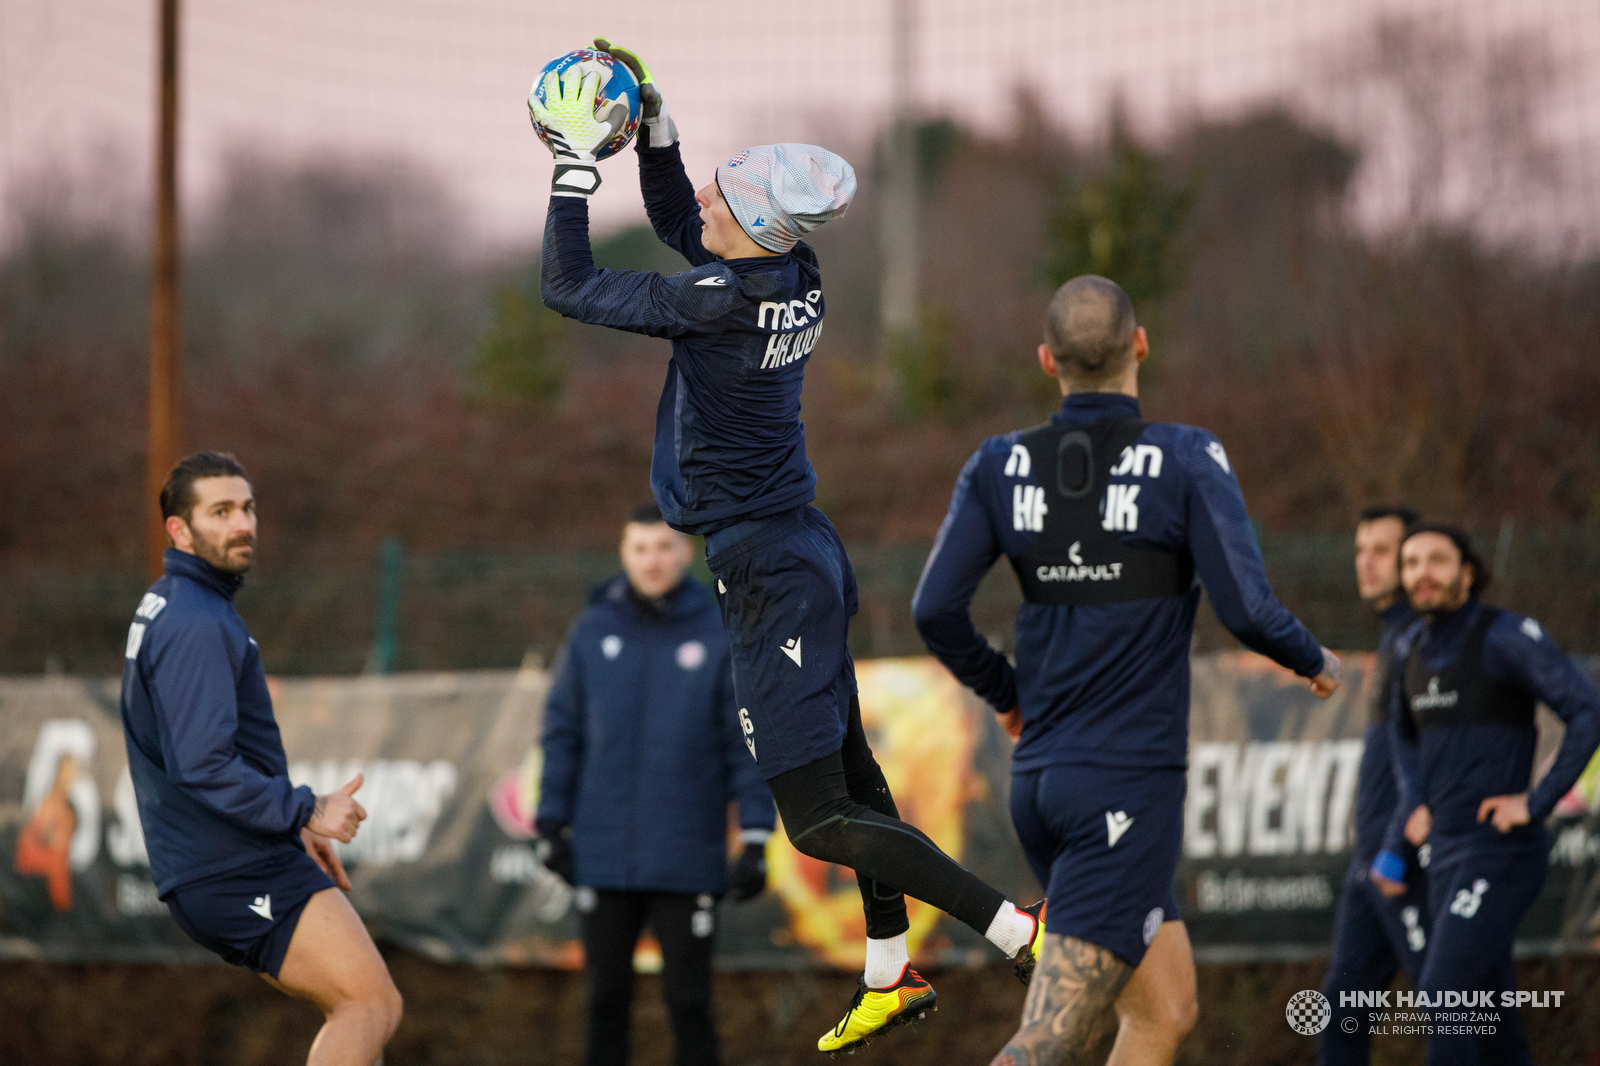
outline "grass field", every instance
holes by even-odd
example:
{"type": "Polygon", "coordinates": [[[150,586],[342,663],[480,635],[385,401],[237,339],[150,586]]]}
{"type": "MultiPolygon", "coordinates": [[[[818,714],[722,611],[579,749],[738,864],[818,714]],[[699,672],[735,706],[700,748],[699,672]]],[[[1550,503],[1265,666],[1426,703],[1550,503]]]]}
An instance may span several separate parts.
{"type": "MultiPolygon", "coordinates": [[[[260,1066],[301,1062],[320,1023],[314,1009],[285,998],[243,970],[221,966],[177,967],[8,963],[0,965],[0,1062],[12,1066],[224,1066],[260,1066]]],[[[583,1040],[583,989],[580,975],[563,972],[441,966],[407,953],[390,952],[387,959],[406,1001],[406,1016],[385,1057],[386,1066],[532,1066],[579,1063],[583,1040]]],[[[1314,1062],[1314,1041],[1291,1032],[1282,1013],[1289,995],[1320,983],[1322,963],[1212,966],[1200,968],[1201,1021],[1179,1057],[1186,1066],[1284,1066],[1314,1062]]],[[[841,1014],[853,990],[853,978],[835,972],[719,974],[717,1005],[727,1066],[823,1064],[813,1042],[841,1014]]],[[[918,1028],[890,1035],[849,1061],[884,1066],[985,1064],[1014,1030],[1024,991],[1004,965],[929,973],[940,993],[941,1008],[918,1028]]],[[[1562,1009],[1522,1012],[1537,1061],[1548,1066],[1600,1066],[1600,957],[1584,957],[1522,962],[1519,977],[1521,988],[1566,990],[1562,1009]]],[[[670,1033],[656,977],[640,977],[634,1029],[636,1066],[667,1066],[671,1061],[670,1033]]],[[[1421,1063],[1421,1039],[1380,1038],[1375,1041],[1374,1066],[1421,1063]]]]}

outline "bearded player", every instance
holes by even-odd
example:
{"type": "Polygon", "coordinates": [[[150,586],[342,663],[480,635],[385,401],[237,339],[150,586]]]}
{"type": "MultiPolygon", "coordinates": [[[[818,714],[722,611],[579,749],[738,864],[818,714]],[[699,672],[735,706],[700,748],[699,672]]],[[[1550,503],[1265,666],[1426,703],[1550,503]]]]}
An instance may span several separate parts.
{"type": "Polygon", "coordinates": [[[692,268],[676,275],[595,269],[590,249],[587,198],[601,183],[595,155],[617,135],[629,113],[621,101],[596,103],[604,72],[584,63],[546,74],[529,99],[530,114],[557,158],[543,246],[542,295],[547,305],[567,317],[673,341],[659,408],[651,477],[653,493],[670,526],[703,537],[732,651],[735,687],[746,744],[766,779],[791,840],[802,854],[855,869],[866,912],[868,955],[858,992],[842,1021],[818,1041],[819,1050],[838,1052],[859,1046],[892,1025],[922,1017],[934,1002],[933,989],[908,966],[904,892],[950,913],[995,943],[1028,981],[1039,920],[949,858],[924,834],[903,822],[864,734],[846,634],[858,601],[852,569],[834,528],[811,503],[817,492],[799,415],[803,373],[820,335],[825,311],[818,259],[801,236],[846,212],[857,184],[849,163],[821,147],[797,144],[755,146],[727,161],[697,193],[686,176],[674,126],[647,69],[635,55],[597,40],[607,60],[624,62],[641,82],[644,107],[637,147],[644,203],[658,238],[685,256],[692,268]]]}
{"type": "Polygon", "coordinates": [[[320,796],[292,782],[257,645],[232,603],[255,557],[256,501],[244,467],[228,453],[196,453],[175,465],[159,495],[170,546],[163,555],[164,573],[144,595],[128,634],[120,705],[129,765],[155,885],[176,923],[196,942],[229,962],[258,972],[276,988],[317,1005],[327,1018],[311,1048],[307,1066],[371,1066],[402,1017],[402,1000],[367,930],[341,890],[351,886],[331,841],[350,842],[366,814],[355,797],[361,775],[337,792],[320,796]]]}

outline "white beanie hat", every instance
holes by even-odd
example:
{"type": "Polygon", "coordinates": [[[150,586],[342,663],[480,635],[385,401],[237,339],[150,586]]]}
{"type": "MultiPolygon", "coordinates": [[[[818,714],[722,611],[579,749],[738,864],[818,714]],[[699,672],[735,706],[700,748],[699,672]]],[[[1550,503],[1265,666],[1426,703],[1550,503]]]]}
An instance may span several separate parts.
{"type": "Polygon", "coordinates": [[[844,214],[856,190],[856,176],[850,164],[836,154],[814,145],[790,143],[752,147],[717,167],[717,184],[734,217],[755,243],[772,252],[787,253],[802,236],[819,225],[844,214]]]}

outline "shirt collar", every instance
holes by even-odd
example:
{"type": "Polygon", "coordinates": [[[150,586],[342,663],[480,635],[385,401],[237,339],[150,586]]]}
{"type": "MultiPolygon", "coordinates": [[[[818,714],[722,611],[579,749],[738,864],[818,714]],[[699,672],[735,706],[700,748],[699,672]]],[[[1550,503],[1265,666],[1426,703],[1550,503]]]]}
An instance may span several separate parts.
{"type": "Polygon", "coordinates": [[[197,555],[168,547],[163,553],[164,572],[169,575],[186,577],[214,591],[230,601],[243,582],[243,575],[226,572],[215,567],[197,555]]]}
{"type": "Polygon", "coordinates": [[[664,619],[675,613],[687,582],[686,575],[678,584],[660,597],[645,597],[624,578],[625,596],[637,612],[646,617],[659,620],[664,619]]]}
{"type": "Polygon", "coordinates": [[[1107,417],[1140,417],[1140,406],[1138,398],[1115,392],[1076,392],[1065,396],[1058,411],[1052,415],[1052,422],[1064,425],[1078,425],[1089,424],[1107,417]]]}
{"type": "Polygon", "coordinates": [[[1450,612],[1438,614],[1428,620],[1428,631],[1431,638],[1438,639],[1448,639],[1463,631],[1476,616],[1481,602],[1476,596],[1469,596],[1466,602],[1460,607],[1450,612]]]}
{"type": "Polygon", "coordinates": [[[1414,614],[1405,593],[1401,591],[1391,605],[1378,613],[1385,626],[1393,626],[1402,624],[1414,614]]]}

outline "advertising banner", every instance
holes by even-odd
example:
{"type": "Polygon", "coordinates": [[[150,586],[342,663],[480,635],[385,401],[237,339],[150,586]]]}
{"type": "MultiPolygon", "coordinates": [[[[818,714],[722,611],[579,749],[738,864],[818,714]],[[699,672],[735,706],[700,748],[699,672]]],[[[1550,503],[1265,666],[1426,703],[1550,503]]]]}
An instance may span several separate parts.
{"type": "MultiPolygon", "coordinates": [[[[520,671],[271,680],[270,685],[294,780],[329,793],[360,772],[368,819],[341,855],[353,881],[352,901],[377,938],[445,961],[572,968],[581,965],[572,889],[541,866],[531,842],[541,763],[538,742],[547,675],[527,668],[520,671]]],[[[1346,685],[1332,701],[1317,701],[1299,680],[1248,652],[1196,657],[1184,847],[1176,893],[1201,959],[1299,958],[1326,950],[1350,848],[1370,656],[1349,656],[1346,685]]],[[[0,955],[64,960],[210,960],[170,919],[151,882],[119,721],[117,681],[34,676],[0,680],[0,955]]],[[[904,817],[1013,899],[1030,900],[1039,893],[1012,832],[1007,799],[1010,745],[991,712],[929,658],[858,663],[864,724],[904,817]]],[[[859,967],[864,927],[854,876],[794,852],[780,831],[769,846],[770,890],[754,901],[718,907],[718,964],[731,968],[859,967]]],[[[1550,880],[1521,929],[1525,950],[1591,950],[1600,933],[1600,767],[1595,763],[1553,817],[1550,880]]],[[[911,949],[924,964],[976,964],[995,957],[981,936],[911,900],[911,949]]],[[[1541,764],[1559,742],[1560,722],[1541,709],[1541,764]]],[[[660,963],[647,937],[636,960],[647,971],[660,963]]]]}

